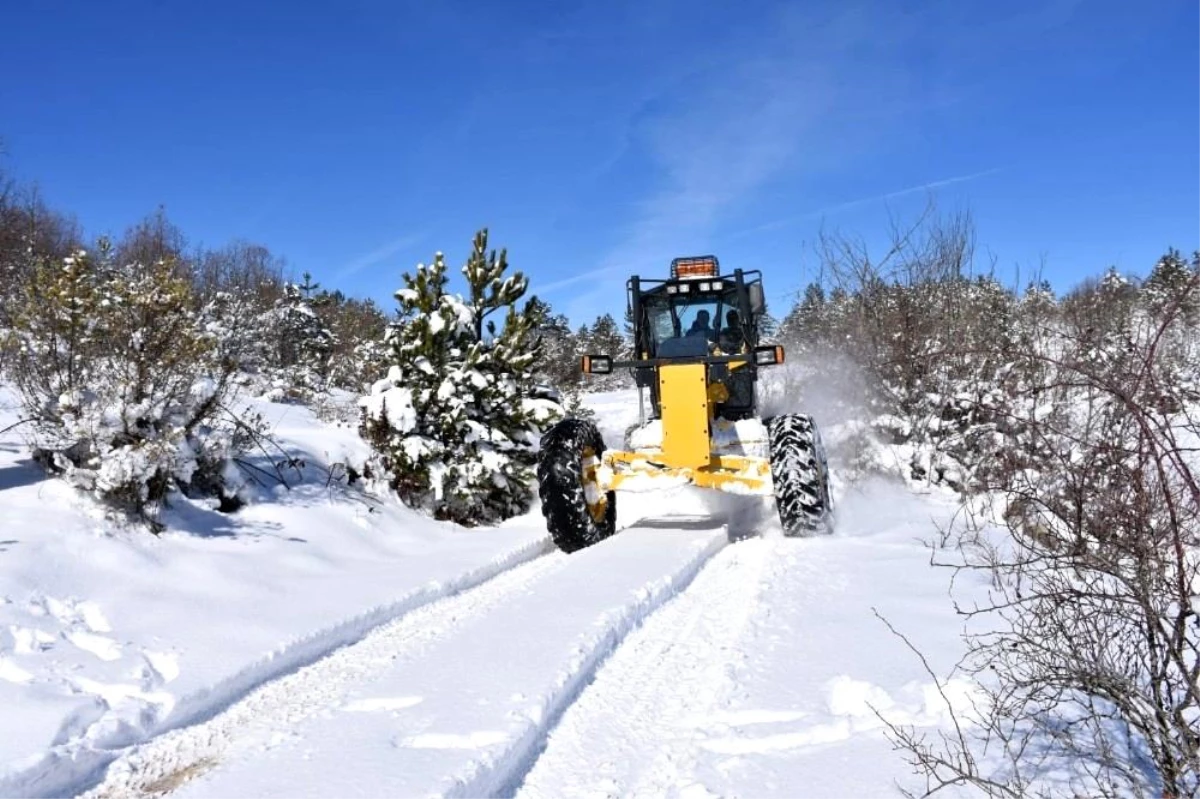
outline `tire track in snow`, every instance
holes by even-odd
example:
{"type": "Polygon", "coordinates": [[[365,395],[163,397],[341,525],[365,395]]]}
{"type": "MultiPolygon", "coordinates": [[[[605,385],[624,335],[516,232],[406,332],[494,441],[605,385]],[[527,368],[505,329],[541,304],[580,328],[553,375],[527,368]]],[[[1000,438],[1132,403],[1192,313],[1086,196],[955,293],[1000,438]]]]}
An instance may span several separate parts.
{"type": "Polygon", "coordinates": [[[106,768],[117,759],[169,733],[207,721],[270,682],[292,674],[342,648],[359,642],[373,631],[426,605],[471,589],[553,550],[550,538],[544,537],[503,553],[491,561],[446,580],[432,582],[416,588],[400,598],[288,643],[216,684],[180,698],[171,715],[150,723],[149,733],[123,731],[124,741],[110,748],[79,740],[56,746],[33,762],[0,775],[0,796],[20,796],[37,797],[77,795],[94,787],[104,779],[106,768]]]}
{"type": "MultiPolygon", "coordinates": [[[[587,647],[579,650],[574,659],[560,674],[555,686],[544,695],[539,712],[529,720],[523,732],[508,741],[502,750],[482,760],[475,760],[464,772],[448,777],[448,786],[435,792],[434,796],[456,799],[485,796],[511,796],[546,747],[547,739],[568,710],[576,703],[614,652],[619,652],[630,633],[651,619],[667,604],[687,591],[702,570],[729,545],[729,525],[721,524],[711,539],[675,572],[645,585],[632,603],[611,610],[599,625],[605,631],[587,647]]],[[[611,541],[619,540],[622,533],[618,533],[611,541]]],[[[566,793],[557,796],[579,795],[566,793]]]]}
{"type": "Polygon", "coordinates": [[[318,661],[263,684],[219,714],[195,726],[173,730],[129,750],[109,766],[100,784],[84,795],[88,799],[162,796],[215,766],[230,749],[270,742],[273,730],[294,725],[318,713],[332,710],[343,702],[347,690],[391,669],[396,660],[417,657],[439,639],[454,635],[462,619],[485,614],[567,564],[568,555],[555,551],[500,572],[485,582],[418,607],[318,661]]]}
{"type": "Polygon", "coordinates": [[[690,584],[708,561],[729,544],[728,526],[690,514],[636,525],[607,540],[569,556],[566,566],[544,577],[487,614],[464,619],[457,632],[438,641],[414,658],[401,658],[387,674],[348,691],[349,704],[296,725],[276,727],[278,746],[264,729],[260,744],[229,752],[216,769],[178,792],[193,799],[239,795],[328,796],[332,795],[489,796],[509,792],[543,748],[546,735],[629,633],[690,584]]]}
{"type": "Polygon", "coordinates": [[[790,543],[753,538],[730,547],[712,559],[687,590],[678,595],[624,641],[547,737],[544,750],[525,774],[515,774],[508,794],[523,799],[550,799],[563,796],[670,796],[689,789],[708,796],[693,778],[698,732],[706,715],[721,703],[734,683],[732,674],[744,657],[742,644],[760,611],[760,594],[786,556],[783,551],[790,543]]]}

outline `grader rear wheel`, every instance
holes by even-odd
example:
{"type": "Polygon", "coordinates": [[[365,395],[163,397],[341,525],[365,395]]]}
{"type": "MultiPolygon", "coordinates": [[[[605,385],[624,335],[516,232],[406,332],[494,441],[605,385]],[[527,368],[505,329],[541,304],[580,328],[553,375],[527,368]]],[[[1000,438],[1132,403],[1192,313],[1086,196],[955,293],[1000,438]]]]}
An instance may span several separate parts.
{"type": "Polygon", "coordinates": [[[767,422],[770,464],[777,507],[785,535],[800,536],[832,531],[832,503],[830,494],[828,468],[824,450],[816,425],[810,416],[799,414],[784,414],[771,419],[767,422]]]}

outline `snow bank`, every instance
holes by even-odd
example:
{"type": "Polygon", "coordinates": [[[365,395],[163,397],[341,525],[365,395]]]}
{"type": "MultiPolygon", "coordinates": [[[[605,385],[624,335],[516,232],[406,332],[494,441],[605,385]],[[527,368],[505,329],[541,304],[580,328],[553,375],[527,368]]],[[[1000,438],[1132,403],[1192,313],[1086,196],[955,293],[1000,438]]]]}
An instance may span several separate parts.
{"type": "MultiPolygon", "coordinates": [[[[160,537],[103,516],[95,505],[59,480],[47,479],[28,459],[18,428],[0,437],[0,707],[0,795],[40,795],[69,792],[86,783],[120,749],[163,731],[205,718],[264,681],[316,659],[415,606],[469,586],[545,549],[547,540],[540,518],[520,520],[499,529],[466,531],[317,479],[317,466],[343,462],[360,463],[366,450],[351,427],[326,427],[302,407],[260,402],[256,404],[290,454],[307,463],[306,482],[289,491],[279,487],[234,516],[181,499],[164,518],[169,529],[160,537]]],[[[0,430],[17,421],[14,398],[0,391],[0,430]]]]}

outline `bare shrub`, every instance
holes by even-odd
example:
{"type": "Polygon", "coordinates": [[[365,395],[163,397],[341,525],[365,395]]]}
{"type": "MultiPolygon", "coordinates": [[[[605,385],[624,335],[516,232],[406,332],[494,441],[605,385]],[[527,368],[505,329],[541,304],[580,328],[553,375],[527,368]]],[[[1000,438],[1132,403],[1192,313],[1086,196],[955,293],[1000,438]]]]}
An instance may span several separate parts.
{"type": "Polygon", "coordinates": [[[992,410],[1002,396],[1018,341],[1019,301],[989,273],[975,274],[973,225],[967,213],[937,216],[931,203],[916,219],[906,225],[893,220],[887,249],[877,258],[862,239],[836,232],[823,232],[817,248],[821,274],[832,287],[828,295],[820,284],[812,284],[782,326],[781,337],[806,360],[850,359],[866,378],[862,398],[877,436],[905,459],[905,478],[943,484],[960,490],[972,484],[979,461],[985,460],[998,423],[992,410]]]}
{"type": "Polygon", "coordinates": [[[1000,499],[1007,535],[990,535],[974,526],[960,532],[956,569],[986,574],[992,587],[986,603],[959,608],[968,621],[963,669],[977,679],[983,693],[974,725],[931,740],[910,728],[890,726],[893,739],[927,781],[925,796],[952,785],[969,785],[991,796],[1136,796],[1193,797],[1200,793],[1200,624],[1196,612],[1200,574],[1200,396],[1196,393],[1198,332],[1180,312],[1200,290],[1200,274],[1195,274],[1171,304],[1144,314],[1126,289],[1110,280],[1075,297],[1106,323],[1105,330],[1068,324],[1048,345],[1019,352],[1019,367],[1044,379],[1014,391],[1004,407],[1009,435],[982,489],[1000,499]],[[1124,316],[1102,314],[1104,301],[1119,303],[1124,316]]]}
{"type": "Polygon", "coordinates": [[[6,339],[11,375],[32,425],[32,443],[37,461],[108,503],[149,519],[170,490],[208,486],[229,497],[238,486],[228,458],[236,448],[237,424],[223,425],[217,420],[231,391],[239,340],[234,319],[217,306],[195,313],[190,286],[171,263],[117,265],[103,242],[97,257],[81,251],[60,261],[43,258],[21,287],[13,311],[12,329],[6,339]]]}
{"type": "Polygon", "coordinates": [[[13,309],[19,287],[27,281],[36,267],[40,257],[61,258],[68,256],[83,240],[78,224],[73,220],[50,209],[36,189],[20,186],[0,173],[0,333],[11,326],[13,309]]]}

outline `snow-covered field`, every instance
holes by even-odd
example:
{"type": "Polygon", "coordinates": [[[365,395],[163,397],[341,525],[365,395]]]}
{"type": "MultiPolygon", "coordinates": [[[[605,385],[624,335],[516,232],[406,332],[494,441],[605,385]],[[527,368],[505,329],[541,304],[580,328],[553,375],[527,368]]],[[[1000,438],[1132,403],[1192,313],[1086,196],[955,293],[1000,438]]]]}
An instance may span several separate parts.
{"type": "MultiPolygon", "coordinates": [[[[754,498],[704,496],[690,489],[620,498],[617,537],[569,557],[549,547],[538,509],[497,529],[462,530],[312,479],[227,517],[194,504],[175,509],[161,538],[98,517],[87,502],[25,461],[18,429],[0,437],[0,780],[0,795],[360,796],[887,796],[912,776],[883,734],[877,711],[890,720],[934,729],[947,723],[944,704],[919,662],[875,614],[884,616],[924,651],[940,674],[957,660],[958,625],[947,594],[948,574],[931,567],[924,544],[955,510],[950,499],[879,481],[840,489],[837,533],[814,539],[784,539],[769,506],[754,498]]],[[[317,464],[363,454],[353,429],[326,426],[297,406],[260,404],[282,441],[317,464]]],[[[636,394],[618,391],[590,398],[610,446],[637,417],[636,394]]],[[[19,418],[4,394],[0,430],[19,418]]]]}

